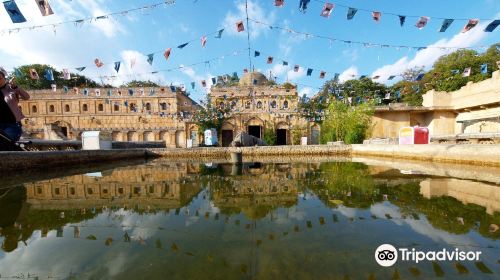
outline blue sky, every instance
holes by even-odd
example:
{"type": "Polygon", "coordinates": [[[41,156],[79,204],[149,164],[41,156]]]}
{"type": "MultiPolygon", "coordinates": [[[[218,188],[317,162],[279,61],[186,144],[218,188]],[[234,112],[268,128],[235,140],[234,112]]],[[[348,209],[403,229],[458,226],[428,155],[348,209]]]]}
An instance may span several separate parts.
{"type": "Polygon", "coordinates": [[[299,84],[299,92],[313,95],[322,84],[338,72],[344,81],[352,75],[382,76],[379,81],[384,82],[389,75],[397,75],[409,67],[418,66],[430,67],[439,56],[453,50],[431,47],[469,47],[488,46],[499,41],[498,29],[491,33],[483,32],[484,27],[493,19],[500,18],[500,7],[498,0],[478,0],[473,2],[464,0],[431,0],[409,1],[374,0],[330,1],[336,5],[329,18],[320,17],[323,1],[311,0],[305,13],[299,12],[299,0],[285,0],[285,7],[274,7],[274,0],[248,0],[249,18],[266,24],[251,23],[248,27],[245,18],[245,0],[176,0],[174,5],[162,5],[153,9],[146,9],[91,22],[87,21],[78,27],[71,23],[8,33],[8,29],[58,23],[122,11],[162,2],[158,0],[115,1],[97,0],[49,0],[55,15],[42,17],[34,0],[17,0],[18,6],[27,19],[26,23],[13,25],[4,9],[0,9],[0,21],[3,40],[0,46],[1,64],[9,71],[16,66],[33,63],[50,64],[58,69],[67,68],[76,73],[75,67],[88,66],[82,73],[97,80],[99,76],[117,76],[103,81],[116,85],[134,79],[149,79],[164,84],[185,85],[197,101],[208,91],[201,87],[200,80],[207,80],[209,86],[211,77],[237,71],[240,77],[244,68],[249,68],[247,32],[236,33],[236,21],[243,20],[246,29],[250,28],[251,61],[255,69],[269,75],[270,70],[280,83],[287,80],[299,84]],[[269,25],[281,27],[304,33],[351,41],[402,46],[426,46],[430,48],[418,52],[413,49],[372,46],[354,44],[308,36],[274,28],[270,30],[269,25]],[[466,33],[459,33],[470,17],[482,19],[477,27],[466,33]],[[457,18],[445,33],[437,32],[442,22],[442,18],[457,18]],[[420,16],[430,16],[429,24],[420,30],[414,26],[420,16]],[[346,20],[347,7],[359,8],[353,20],[346,20]],[[382,15],[379,23],[373,20],[369,11],[380,11],[382,15]],[[172,52],[167,62],[161,53],[167,48],[172,48],[172,52]],[[146,54],[156,52],[152,66],[148,65],[146,54]],[[101,59],[106,65],[98,69],[93,63],[95,58],[101,59]],[[407,16],[405,25],[401,28],[397,14],[407,16]],[[113,68],[115,61],[123,61],[118,75],[113,68]],[[199,39],[206,34],[213,34],[207,36],[207,44],[203,49],[199,39]],[[225,28],[221,39],[214,38],[216,31],[225,28]],[[328,72],[324,80],[318,78],[320,70],[328,72]],[[267,55],[275,57],[273,64],[266,64],[267,55]],[[193,41],[182,50],[176,46],[189,41],[193,41]],[[306,76],[306,68],[314,69],[311,77],[306,76]],[[295,64],[301,65],[299,72],[292,71],[295,64]],[[260,57],[253,57],[254,49],[261,52],[260,57]],[[288,67],[282,67],[282,60],[290,62],[288,67]],[[191,90],[190,84],[196,82],[195,90],[191,90]],[[135,59],[135,65],[131,68],[131,61],[135,59]],[[170,71],[164,71],[180,67],[184,68],[170,71]]]}

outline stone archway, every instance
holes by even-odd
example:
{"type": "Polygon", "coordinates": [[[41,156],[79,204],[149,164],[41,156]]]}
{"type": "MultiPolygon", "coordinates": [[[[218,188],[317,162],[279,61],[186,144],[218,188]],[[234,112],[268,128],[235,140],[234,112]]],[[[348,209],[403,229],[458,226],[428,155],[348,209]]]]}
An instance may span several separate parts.
{"type": "Polygon", "coordinates": [[[113,131],[112,134],[112,140],[115,141],[124,141],[123,136],[123,132],[119,131],[113,131]]]}
{"type": "Polygon", "coordinates": [[[195,147],[199,146],[199,135],[198,126],[196,125],[191,125],[188,130],[188,139],[191,139],[192,141],[192,146],[195,147]]]}
{"type": "Polygon", "coordinates": [[[186,146],[186,135],[185,131],[181,130],[177,130],[175,134],[175,143],[176,147],[181,148],[185,148],[186,146]]]}
{"type": "Polygon", "coordinates": [[[129,131],[127,134],[127,141],[131,142],[135,142],[139,141],[139,136],[137,132],[135,131],[129,131]]]}
{"type": "Polygon", "coordinates": [[[152,141],[150,142],[155,141],[155,137],[153,132],[151,131],[145,131],[143,134],[143,141],[152,141]]]}
{"type": "Polygon", "coordinates": [[[264,121],[261,119],[257,117],[253,117],[246,122],[246,125],[247,133],[256,137],[261,138],[263,137],[264,121]]]}
{"type": "Polygon", "coordinates": [[[221,129],[221,143],[223,147],[228,147],[233,140],[235,135],[235,125],[234,125],[228,121],[225,121],[222,126],[221,129]]]}
{"type": "Polygon", "coordinates": [[[315,145],[319,144],[320,136],[320,128],[318,124],[315,124],[311,126],[310,144],[315,145]]]}
{"type": "Polygon", "coordinates": [[[289,126],[288,124],[284,122],[281,122],[276,125],[276,145],[285,145],[289,144],[289,126]]]}

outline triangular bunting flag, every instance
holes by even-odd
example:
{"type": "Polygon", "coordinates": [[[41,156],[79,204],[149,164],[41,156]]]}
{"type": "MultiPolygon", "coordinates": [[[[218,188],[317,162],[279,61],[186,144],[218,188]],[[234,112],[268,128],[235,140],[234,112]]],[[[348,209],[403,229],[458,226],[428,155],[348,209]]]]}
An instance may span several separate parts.
{"type": "Polygon", "coordinates": [[[243,71],[243,73],[248,73],[248,69],[246,68],[244,68],[243,71]]]}
{"type": "Polygon", "coordinates": [[[52,69],[48,68],[45,71],[45,75],[43,76],[47,79],[46,80],[50,81],[54,81],[54,78],[52,69]]]}
{"type": "Polygon", "coordinates": [[[334,8],[334,4],[330,3],[325,3],[325,4],[321,13],[320,16],[327,17],[329,17],[331,13],[334,8]]]}
{"type": "Polygon", "coordinates": [[[20,78],[22,78],[24,76],[20,70],[21,69],[16,68],[14,71],[14,76],[19,79],[20,78]]]}
{"type": "Polygon", "coordinates": [[[202,36],[201,39],[201,46],[204,47],[205,47],[207,40],[206,36],[202,36]]]}
{"type": "Polygon", "coordinates": [[[397,76],[394,75],[392,75],[388,77],[388,80],[392,80],[397,76]]]}
{"type": "Polygon", "coordinates": [[[374,21],[379,22],[381,18],[381,12],[375,11],[372,12],[372,17],[374,21]]]}
{"type": "Polygon", "coordinates": [[[120,68],[121,62],[115,62],[115,64],[114,68],[117,73],[118,73],[120,68]]]}
{"type": "Polygon", "coordinates": [[[439,32],[445,32],[452,23],[455,20],[451,19],[444,19],[440,29],[439,32]]]}
{"type": "Polygon", "coordinates": [[[451,69],[452,74],[456,74],[455,75],[460,73],[460,71],[456,69],[452,70],[451,69]]]}
{"type": "Polygon", "coordinates": [[[497,68],[500,69],[500,60],[498,61],[496,61],[497,68]]]}
{"type": "Polygon", "coordinates": [[[340,74],[339,73],[335,73],[334,76],[334,80],[333,78],[334,82],[337,82],[339,80],[339,76],[340,74]]]}
{"type": "Polygon", "coordinates": [[[171,92],[174,93],[176,92],[176,87],[172,85],[170,87],[171,92]]]}
{"type": "Polygon", "coordinates": [[[42,15],[42,16],[46,16],[54,14],[53,13],[53,12],[50,5],[47,0],[35,0],[35,1],[37,4],[42,15]]]}
{"type": "Polygon", "coordinates": [[[148,54],[147,56],[148,58],[147,57],[147,62],[151,65],[152,65],[154,57],[154,56],[153,52],[152,54],[148,54]]]}
{"type": "Polygon", "coordinates": [[[307,76],[311,76],[313,71],[313,69],[309,68],[308,67],[306,74],[307,76]]]}
{"type": "Polygon", "coordinates": [[[380,76],[378,75],[375,76],[371,79],[374,79],[375,80],[380,78],[380,76]]]}
{"type": "Polygon", "coordinates": [[[218,35],[215,36],[215,38],[221,38],[222,34],[224,30],[225,29],[221,29],[218,31],[218,35]]]}
{"type": "Polygon", "coordinates": [[[183,44],[182,44],[178,46],[176,47],[180,49],[181,49],[185,47],[190,43],[188,42],[183,44]]]}
{"type": "Polygon", "coordinates": [[[74,69],[78,70],[77,71],[81,72],[87,68],[85,67],[79,67],[74,69]]]}
{"type": "Polygon", "coordinates": [[[500,24],[500,20],[495,20],[489,24],[488,25],[484,30],[484,32],[491,32],[497,28],[500,24]]]}
{"type": "Polygon", "coordinates": [[[260,56],[260,52],[259,51],[255,51],[254,53],[254,57],[256,57],[260,56]]]}
{"type": "Polygon", "coordinates": [[[167,61],[171,53],[171,48],[169,48],[165,50],[164,55],[164,56],[167,61]]]}
{"type": "Polygon", "coordinates": [[[216,79],[217,78],[213,77],[211,79],[213,85],[217,84],[216,83],[216,79]]]}
{"type": "Polygon", "coordinates": [[[356,14],[358,10],[355,8],[353,8],[349,7],[347,14],[347,20],[352,20],[355,15],[356,14]]]}
{"type": "Polygon", "coordinates": [[[421,29],[425,27],[429,19],[429,17],[424,16],[420,17],[420,18],[415,25],[418,29],[421,29]]]}
{"type": "Polygon", "coordinates": [[[240,21],[236,23],[237,32],[241,32],[245,30],[244,27],[244,25],[242,21],[240,21]]]}
{"type": "Polygon", "coordinates": [[[468,22],[463,28],[461,32],[462,33],[464,33],[472,29],[473,28],[479,23],[479,19],[470,19],[468,22]]]}
{"type": "Polygon", "coordinates": [[[400,23],[401,28],[404,24],[406,19],[406,16],[399,15],[398,18],[399,16],[400,23]]]}
{"type": "Polygon", "coordinates": [[[19,9],[15,1],[13,0],[9,1],[7,1],[3,2],[5,8],[13,23],[19,23],[26,22],[26,20],[25,18],[19,9]]]}

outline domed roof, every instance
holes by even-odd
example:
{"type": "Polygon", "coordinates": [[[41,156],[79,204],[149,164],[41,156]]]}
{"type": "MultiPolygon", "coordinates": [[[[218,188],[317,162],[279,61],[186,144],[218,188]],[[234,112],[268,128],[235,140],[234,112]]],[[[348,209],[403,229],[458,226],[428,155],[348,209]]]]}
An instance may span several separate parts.
{"type": "Polygon", "coordinates": [[[255,72],[253,72],[245,73],[241,78],[238,85],[243,86],[262,85],[266,85],[268,81],[268,79],[262,73],[253,71],[255,72]],[[256,82],[254,85],[254,80],[256,80],[256,82]]]}

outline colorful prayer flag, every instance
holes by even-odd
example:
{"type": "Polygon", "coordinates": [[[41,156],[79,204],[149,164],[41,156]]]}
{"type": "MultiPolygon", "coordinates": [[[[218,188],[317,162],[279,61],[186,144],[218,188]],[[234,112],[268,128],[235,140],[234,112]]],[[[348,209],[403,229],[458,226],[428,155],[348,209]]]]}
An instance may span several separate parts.
{"type": "Polygon", "coordinates": [[[294,68],[294,72],[298,72],[300,67],[298,66],[300,65],[295,65],[294,68]]]}
{"type": "Polygon", "coordinates": [[[206,87],[206,82],[207,81],[203,80],[201,82],[202,87],[206,87]]]}
{"type": "Polygon", "coordinates": [[[174,93],[176,92],[176,87],[172,85],[170,87],[171,92],[174,93]]]}
{"type": "Polygon", "coordinates": [[[415,79],[415,81],[421,81],[423,78],[425,74],[423,73],[419,74],[415,79]]]}
{"type": "Polygon", "coordinates": [[[392,75],[388,77],[388,80],[392,80],[397,76],[394,75],[392,75]]]}
{"type": "Polygon", "coordinates": [[[240,21],[236,23],[237,32],[241,32],[245,30],[244,27],[243,21],[240,21]]]}
{"type": "Polygon", "coordinates": [[[467,67],[469,68],[465,68],[463,74],[462,72],[462,77],[469,77],[471,73],[471,67],[467,67]]]}
{"type": "Polygon", "coordinates": [[[191,86],[194,91],[195,88],[195,82],[191,82],[191,86]]]}
{"type": "Polygon", "coordinates": [[[167,61],[171,53],[171,48],[169,48],[165,50],[164,55],[164,56],[167,61]]]}
{"type": "Polygon", "coordinates": [[[288,66],[288,62],[287,61],[283,61],[282,65],[284,66],[288,66]]]}
{"type": "Polygon", "coordinates": [[[248,69],[246,68],[244,68],[243,71],[243,73],[248,73],[248,69]]]}
{"type": "Polygon", "coordinates": [[[379,22],[381,18],[381,12],[375,11],[373,11],[372,14],[373,21],[374,20],[377,22],[379,22]]]}
{"type": "Polygon", "coordinates": [[[217,78],[213,77],[210,79],[212,80],[212,84],[215,85],[216,83],[216,79],[217,78]]]}
{"type": "Polygon", "coordinates": [[[325,78],[326,72],[325,71],[321,71],[320,74],[319,78],[321,79],[325,78]]]}
{"type": "Polygon", "coordinates": [[[488,70],[488,64],[482,64],[481,67],[481,73],[483,74],[487,74],[488,70]]]}
{"type": "Polygon", "coordinates": [[[275,0],[275,6],[280,7],[284,5],[284,0],[275,0]]]}
{"type": "Polygon", "coordinates": [[[309,68],[308,67],[306,75],[309,76],[311,76],[313,71],[313,69],[309,68]]]}
{"type": "Polygon", "coordinates": [[[152,65],[154,57],[154,56],[153,52],[152,54],[148,54],[147,56],[148,58],[147,57],[147,62],[151,65],[152,65]]]}
{"type": "Polygon", "coordinates": [[[3,2],[5,8],[13,23],[19,23],[26,22],[26,20],[25,18],[19,9],[15,1],[13,0],[9,1],[7,1],[3,2]]]}
{"type": "Polygon", "coordinates": [[[99,58],[96,58],[94,61],[95,65],[99,68],[103,66],[104,65],[102,61],[101,62],[99,58]]]}
{"type": "Polygon", "coordinates": [[[50,5],[47,0],[35,0],[35,1],[38,5],[40,11],[42,15],[42,16],[46,16],[51,15],[53,14],[53,10],[52,10],[50,5]]]}
{"type": "Polygon", "coordinates": [[[201,46],[204,47],[205,47],[207,40],[206,36],[202,36],[201,39],[201,46]]]}
{"type": "Polygon", "coordinates": [[[349,7],[347,14],[347,20],[352,20],[355,15],[356,14],[358,10],[355,8],[353,8],[349,7]]]}
{"type": "Polygon", "coordinates": [[[45,71],[45,75],[43,76],[47,79],[46,80],[50,81],[54,81],[54,78],[52,69],[48,68],[45,71]]]}
{"type": "Polygon", "coordinates": [[[267,64],[272,64],[273,62],[273,57],[269,56],[267,59],[267,64]]]}
{"type": "Polygon", "coordinates": [[[63,79],[65,80],[69,80],[71,79],[71,75],[68,69],[63,69],[63,79]]]}
{"type": "Polygon", "coordinates": [[[406,19],[406,16],[399,15],[398,18],[399,16],[400,23],[401,28],[404,24],[406,19]]]}
{"type": "Polygon", "coordinates": [[[420,18],[415,25],[418,29],[421,29],[425,27],[429,19],[429,17],[424,16],[420,17],[420,18]]]}
{"type": "Polygon", "coordinates": [[[260,52],[259,51],[255,51],[254,53],[254,57],[256,57],[260,56],[260,52]]]}
{"type": "Polygon", "coordinates": [[[380,78],[380,76],[378,75],[375,76],[371,79],[374,79],[375,80],[380,78]]]}
{"type": "Polygon", "coordinates": [[[215,36],[215,38],[221,38],[222,34],[224,30],[225,29],[221,29],[218,31],[218,35],[215,36]]]}
{"type": "Polygon", "coordinates": [[[320,16],[327,17],[329,17],[331,13],[334,8],[334,4],[330,3],[325,3],[325,4],[321,13],[320,16]]]}
{"type": "Polygon", "coordinates": [[[470,19],[468,22],[463,28],[461,32],[462,33],[464,33],[472,29],[473,28],[479,23],[479,19],[470,19]]]}
{"type": "Polygon", "coordinates": [[[497,28],[500,24],[500,20],[495,20],[489,24],[488,25],[484,30],[484,32],[491,32],[497,28]]]}
{"type": "Polygon", "coordinates": [[[115,62],[114,68],[117,73],[118,73],[120,68],[121,62],[115,62]]]}
{"type": "Polygon", "coordinates": [[[176,47],[180,49],[181,49],[185,47],[190,43],[188,42],[183,44],[182,44],[178,46],[176,47]]]}
{"type": "Polygon", "coordinates": [[[445,32],[452,23],[455,20],[451,19],[444,19],[440,29],[439,32],[445,32]]]}
{"type": "Polygon", "coordinates": [[[310,1],[311,0],[300,0],[299,5],[299,11],[303,12],[304,14],[307,8],[307,6],[310,1]]]}

